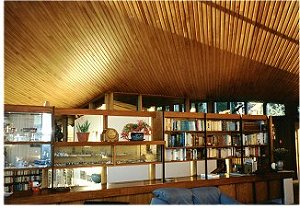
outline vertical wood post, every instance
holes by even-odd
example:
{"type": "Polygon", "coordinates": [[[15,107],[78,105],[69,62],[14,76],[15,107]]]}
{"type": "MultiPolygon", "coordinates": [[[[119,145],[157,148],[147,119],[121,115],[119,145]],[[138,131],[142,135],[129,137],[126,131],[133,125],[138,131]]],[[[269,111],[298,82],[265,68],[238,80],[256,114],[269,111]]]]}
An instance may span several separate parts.
{"type": "Polygon", "coordinates": [[[142,111],[143,105],[142,99],[142,95],[140,94],[138,95],[137,106],[137,111],[142,111]]]}
{"type": "Polygon", "coordinates": [[[105,99],[104,101],[106,106],[106,110],[113,110],[114,100],[113,93],[106,93],[105,95],[105,99]]]}

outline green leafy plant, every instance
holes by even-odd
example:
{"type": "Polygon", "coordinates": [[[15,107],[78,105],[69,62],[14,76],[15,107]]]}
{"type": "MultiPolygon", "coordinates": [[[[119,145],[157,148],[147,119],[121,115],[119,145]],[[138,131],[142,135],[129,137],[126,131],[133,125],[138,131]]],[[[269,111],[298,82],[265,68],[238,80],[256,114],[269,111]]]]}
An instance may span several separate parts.
{"type": "Polygon", "coordinates": [[[150,135],[151,129],[150,125],[149,125],[145,122],[139,119],[137,123],[129,123],[124,126],[122,131],[121,136],[123,138],[128,139],[129,133],[132,132],[142,132],[146,135],[150,135]]]}
{"type": "Polygon", "coordinates": [[[83,124],[78,123],[76,126],[78,132],[80,132],[84,133],[88,132],[90,124],[91,123],[86,120],[83,124]]]}

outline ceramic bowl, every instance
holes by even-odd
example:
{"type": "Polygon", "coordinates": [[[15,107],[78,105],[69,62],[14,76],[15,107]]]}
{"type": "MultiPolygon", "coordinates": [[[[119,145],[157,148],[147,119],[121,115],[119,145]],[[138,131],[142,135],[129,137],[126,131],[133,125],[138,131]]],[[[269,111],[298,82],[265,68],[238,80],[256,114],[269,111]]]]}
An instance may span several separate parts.
{"type": "Polygon", "coordinates": [[[101,174],[92,174],[91,176],[91,180],[96,183],[100,183],[101,181],[101,174]]]}
{"type": "Polygon", "coordinates": [[[131,135],[131,140],[134,141],[140,141],[144,140],[144,133],[138,132],[132,132],[131,135]]]}

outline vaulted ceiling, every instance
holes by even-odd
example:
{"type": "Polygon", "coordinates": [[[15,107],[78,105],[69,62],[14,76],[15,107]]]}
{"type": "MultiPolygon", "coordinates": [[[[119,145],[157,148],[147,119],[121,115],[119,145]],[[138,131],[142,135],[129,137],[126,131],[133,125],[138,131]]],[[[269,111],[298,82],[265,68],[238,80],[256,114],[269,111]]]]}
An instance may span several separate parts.
{"type": "Polygon", "coordinates": [[[125,92],[155,95],[182,97],[203,100],[215,100],[289,102],[298,102],[299,96],[299,1],[146,1],[103,1],[81,2],[76,1],[62,2],[27,1],[29,2],[4,2],[4,36],[5,40],[4,59],[4,102],[8,104],[17,104],[40,105],[46,100],[52,105],[59,107],[76,107],[81,106],[106,92],[125,92]]]}

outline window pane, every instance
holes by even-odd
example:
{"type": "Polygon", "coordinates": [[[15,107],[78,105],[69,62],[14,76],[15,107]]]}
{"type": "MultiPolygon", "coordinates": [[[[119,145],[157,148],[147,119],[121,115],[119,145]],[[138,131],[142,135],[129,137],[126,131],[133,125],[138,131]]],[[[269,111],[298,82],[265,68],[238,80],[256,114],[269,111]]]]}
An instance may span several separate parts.
{"type": "Polygon", "coordinates": [[[231,115],[232,114],[238,114],[242,115],[240,114],[245,114],[245,106],[244,102],[230,102],[231,115]]]}
{"type": "Polygon", "coordinates": [[[224,113],[228,110],[231,110],[229,109],[228,109],[227,102],[215,102],[215,113],[224,113]]]}
{"type": "Polygon", "coordinates": [[[157,107],[156,111],[157,110],[158,111],[162,111],[164,109],[161,107],[157,107]]]}
{"type": "Polygon", "coordinates": [[[248,114],[251,115],[263,115],[263,103],[257,102],[248,102],[247,105],[248,114]]]}
{"type": "Polygon", "coordinates": [[[177,104],[175,105],[174,106],[174,112],[179,112],[180,110],[180,106],[181,105],[177,104]]]}
{"type": "Polygon", "coordinates": [[[201,103],[197,103],[197,112],[207,113],[207,103],[205,102],[199,102],[201,103]]]}
{"type": "Polygon", "coordinates": [[[196,112],[196,110],[195,103],[191,103],[190,113],[191,112],[196,112]]]}
{"type": "Polygon", "coordinates": [[[170,111],[170,107],[169,106],[165,106],[165,111],[170,111]]]}
{"type": "Polygon", "coordinates": [[[285,114],[285,105],[283,104],[271,103],[267,103],[267,115],[276,116],[284,116],[285,114]]]}

